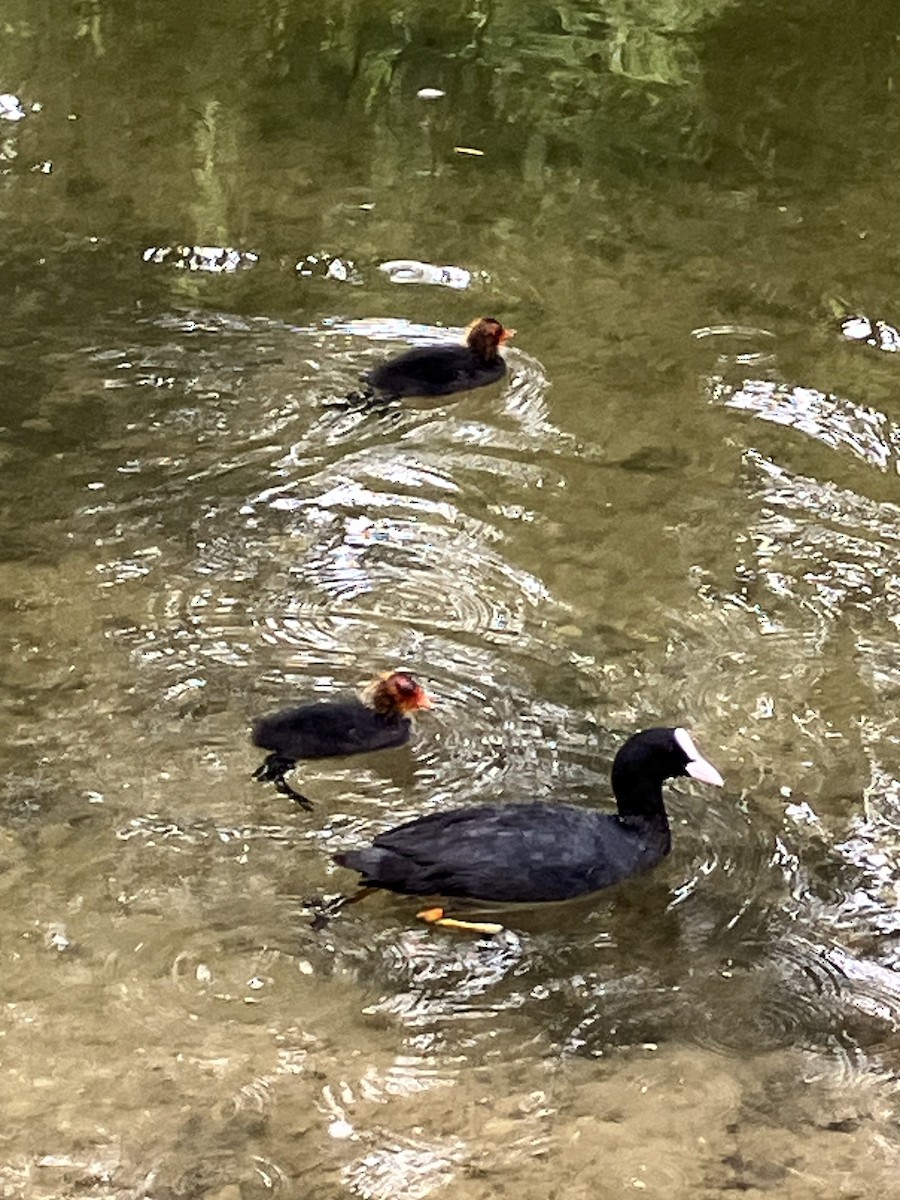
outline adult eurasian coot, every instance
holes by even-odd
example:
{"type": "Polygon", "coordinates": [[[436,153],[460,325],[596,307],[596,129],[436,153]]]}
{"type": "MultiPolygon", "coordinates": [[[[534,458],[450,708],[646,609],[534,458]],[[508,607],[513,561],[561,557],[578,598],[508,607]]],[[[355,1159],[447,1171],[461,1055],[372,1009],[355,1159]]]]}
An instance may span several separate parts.
{"type": "MultiPolygon", "coordinates": [[[[666,779],[685,775],[719,787],[724,782],[718,771],[701,756],[688,732],[680,728],[651,728],[631,736],[615,755],[610,779],[619,812],[610,814],[572,805],[538,802],[466,807],[429,814],[377,835],[370,846],[335,855],[335,861],[362,874],[362,889],[380,888],[407,894],[509,903],[557,901],[596,891],[653,868],[668,854],[672,840],[661,788],[666,779]]],[[[493,923],[458,920],[447,916],[445,906],[435,906],[417,914],[428,922],[497,933],[502,927],[493,923]]]]}

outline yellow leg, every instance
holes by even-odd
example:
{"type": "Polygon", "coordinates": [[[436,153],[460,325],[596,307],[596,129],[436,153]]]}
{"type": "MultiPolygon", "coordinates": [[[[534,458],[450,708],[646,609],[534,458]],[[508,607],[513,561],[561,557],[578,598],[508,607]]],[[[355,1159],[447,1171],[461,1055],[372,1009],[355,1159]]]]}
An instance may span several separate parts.
{"type": "Polygon", "coordinates": [[[445,916],[443,907],[430,908],[417,913],[417,917],[431,924],[485,934],[498,934],[503,932],[503,925],[492,922],[477,922],[454,918],[445,916]]]}

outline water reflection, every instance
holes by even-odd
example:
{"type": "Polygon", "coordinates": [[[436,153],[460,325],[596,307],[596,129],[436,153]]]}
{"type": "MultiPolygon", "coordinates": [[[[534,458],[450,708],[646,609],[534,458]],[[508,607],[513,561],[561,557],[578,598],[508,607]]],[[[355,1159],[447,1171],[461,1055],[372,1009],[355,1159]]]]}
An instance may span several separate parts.
{"type": "Polygon", "coordinates": [[[748,381],[739,389],[713,388],[711,398],[733,409],[747,411],[763,420],[791,427],[833,449],[846,449],[867,463],[881,470],[898,471],[898,450],[900,446],[900,433],[895,425],[882,413],[857,404],[847,399],[827,395],[815,389],[779,384],[772,381],[748,381]]]}
{"type": "Polygon", "coordinates": [[[877,4],[838,28],[827,5],[785,24],[771,3],[656,6],[374,10],[361,4],[220,6],[213,17],[97,3],[57,16],[11,11],[2,47],[0,167],[8,235],[0,446],[2,674],[5,1147],[0,1189],[35,1200],[70,1194],[248,1200],[304,1189],[359,1196],[596,1193],[681,1197],[749,1190],[802,1198],[848,1187],[883,1196],[896,1176],[898,737],[895,320],[891,317],[893,8],[877,4]],[[673,789],[674,852],[649,881],[573,905],[515,913],[503,938],[477,941],[415,926],[409,900],[377,896],[314,931],[308,902],[344,886],[329,855],[411,815],[466,801],[538,797],[609,806],[608,762],[623,733],[655,720],[684,721],[727,767],[731,791],[711,799],[673,789]],[[371,673],[402,661],[421,671],[441,703],[401,752],[318,766],[312,817],[250,783],[249,717],[290,700],[352,691],[371,673]],[[456,337],[473,310],[511,313],[522,330],[504,386],[439,404],[404,405],[383,414],[339,408],[365,368],[411,343],[456,337]],[[835,326],[834,289],[854,296],[842,311],[885,313],[835,326]]]}
{"type": "MultiPolygon", "coordinates": [[[[817,1107],[792,1116],[808,1140],[852,1128],[855,1146],[875,1146],[881,1129],[872,1068],[897,1020],[893,938],[893,725],[853,728],[842,683],[829,684],[827,657],[849,619],[864,685],[889,698],[897,683],[889,648],[896,625],[889,584],[897,521],[893,506],[792,471],[750,446],[737,476],[743,512],[730,571],[708,561],[705,528],[677,527],[693,561],[690,589],[670,602],[658,640],[601,632],[608,660],[575,651],[594,592],[556,594],[553,559],[525,568],[530,540],[555,518],[552,500],[595,463],[556,433],[542,369],[519,350],[507,388],[384,421],[369,414],[336,430],[319,400],[349,385],[372,346],[341,324],[299,328],[198,314],[149,327],[128,347],[92,349],[90,367],[143,410],[119,403],[75,514],[95,613],[82,619],[92,644],[71,654],[103,657],[105,702],[94,712],[91,745],[70,757],[81,731],[71,716],[53,729],[74,788],[90,794],[90,819],[59,834],[91,905],[72,903],[72,876],[45,884],[10,989],[18,996],[33,973],[54,972],[45,990],[15,1011],[12,1056],[39,1030],[60,1070],[73,1070],[72,1051],[53,1030],[61,971],[72,1010],[104,1006],[119,1048],[136,1060],[146,1120],[132,1134],[155,1153],[161,1186],[203,1196],[237,1185],[250,1196],[286,1192],[313,1152],[322,1178],[362,1196],[465,1192],[472,1172],[501,1172],[527,1192],[546,1194],[561,1164],[611,1173],[622,1187],[771,1186],[763,1146],[787,1078],[805,1071],[817,1107]],[[503,937],[467,940],[416,927],[406,899],[376,897],[314,931],[308,902],[343,885],[330,854],[410,815],[475,798],[559,797],[606,806],[608,761],[623,732],[657,713],[700,726],[747,789],[700,802],[689,787],[672,790],[673,855],[648,882],[576,904],[516,913],[503,937]],[[398,661],[420,668],[440,703],[401,752],[318,767],[313,818],[250,786],[243,718],[292,699],[354,689],[362,676],[398,661]],[[206,1131],[188,1116],[212,1089],[219,1109],[206,1131]],[[866,820],[847,816],[868,779],[866,820]],[[203,1167],[185,1167],[187,1144],[203,1167]]],[[[63,1138],[39,1169],[67,1186],[139,1186],[138,1167],[127,1157],[70,1154],[63,1138]]],[[[668,473],[635,471],[627,459],[590,485],[632,495],[668,473]]],[[[66,1095],[54,1085],[40,1120],[74,1121],[66,1095]]],[[[51,663],[21,665],[26,686],[54,684],[51,663]]],[[[20,605],[19,636],[36,635],[45,609],[20,605]]],[[[23,846],[9,856],[8,889],[30,870],[23,846]]],[[[19,815],[25,829],[52,831],[47,807],[19,815]]],[[[106,1076],[91,1083],[92,1104],[117,1088],[106,1076]]],[[[91,1024],[92,1052],[109,1049],[91,1024]]],[[[694,470],[684,454],[674,478],[694,470]]]]}

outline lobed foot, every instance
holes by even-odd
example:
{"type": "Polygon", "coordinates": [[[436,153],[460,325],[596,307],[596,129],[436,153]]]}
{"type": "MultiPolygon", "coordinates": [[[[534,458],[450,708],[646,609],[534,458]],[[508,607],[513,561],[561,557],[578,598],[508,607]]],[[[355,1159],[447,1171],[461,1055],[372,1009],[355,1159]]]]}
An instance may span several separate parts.
{"type": "Polygon", "coordinates": [[[471,921],[460,918],[446,917],[444,908],[436,907],[418,912],[417,917],[431,924],[490,935],[494,935],[504,932],[504,928],[501,924],[494,922],[471,921]]]}

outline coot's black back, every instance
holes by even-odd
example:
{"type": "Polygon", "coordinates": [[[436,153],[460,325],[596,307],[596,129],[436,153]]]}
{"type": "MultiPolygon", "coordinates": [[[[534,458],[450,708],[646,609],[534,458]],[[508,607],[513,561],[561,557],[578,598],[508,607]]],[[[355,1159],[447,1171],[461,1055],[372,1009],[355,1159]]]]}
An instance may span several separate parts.
{"type": "Polygon", "coordinates": [[[411,894],[457,896],[508,902],[555,901],[598,890],[654,867],[669,852],[670,840],[664,813],[657,821],[637,820],[627,825],[616,816],[565,805],[535,802],[527,804],[487,805],[430,814],[378,835],[371,846],[337,855],[337,861],[363,873],[363,883],[411,894]]]}
{"type": "Polygon", "coordinates": [[[410,738],[411,724],[410,719],[397,714],[381,715],[357,699],[344,702],[311,704],[284,710],[262,717],[254,723],[251,736],[254,744],[283,758],[293,760],[341,756],[404,745],[410,738]]]}

